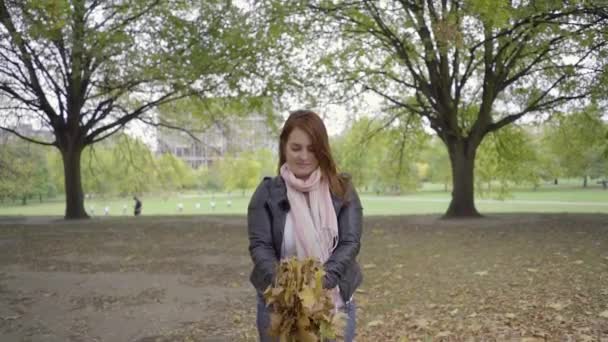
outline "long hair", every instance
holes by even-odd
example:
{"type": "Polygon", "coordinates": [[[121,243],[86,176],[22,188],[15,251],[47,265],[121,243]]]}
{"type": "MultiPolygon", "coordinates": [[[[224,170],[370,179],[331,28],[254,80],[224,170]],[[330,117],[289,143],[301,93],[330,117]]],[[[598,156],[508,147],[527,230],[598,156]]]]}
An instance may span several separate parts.
{"type": "Polygon", "coordinates": [[[331,153],[327,131],[322,119],[314,112],[307,110],[299,110],[291,113],[286,121],[280,134],[278,171],[280,175],[280,168],[286,161],[285,150],[289,136],[294,129],[298,128],[307,133],[311,137],[313,151],[318,162],[323,176],[327,179],[331,193],[343,200],[346,200],[346,191],[348,178],[338,174],[336,164],[331,153]]]}

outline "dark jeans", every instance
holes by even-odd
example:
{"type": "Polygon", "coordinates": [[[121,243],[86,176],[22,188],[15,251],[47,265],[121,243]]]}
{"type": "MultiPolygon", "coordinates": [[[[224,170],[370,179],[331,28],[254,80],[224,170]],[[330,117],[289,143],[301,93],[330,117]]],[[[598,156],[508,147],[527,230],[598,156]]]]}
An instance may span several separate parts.
{"type": "MultiPolygon", "coordinates": [[[[257,315],[256,320],[259,337],[259,342],[277,342],[278,338],[270,337],[267,332],[270,325],[270,316],[269,311],[265,304],[262,294],[258,293],[257,298],[257,315]]],[[[344,342],[350,342],[354,341],[356,326],[356,306],[354,300],[352,300],[344,304],[346,305],[340,309],[347,315],[347,320],[344,333],[344,342]]]]}

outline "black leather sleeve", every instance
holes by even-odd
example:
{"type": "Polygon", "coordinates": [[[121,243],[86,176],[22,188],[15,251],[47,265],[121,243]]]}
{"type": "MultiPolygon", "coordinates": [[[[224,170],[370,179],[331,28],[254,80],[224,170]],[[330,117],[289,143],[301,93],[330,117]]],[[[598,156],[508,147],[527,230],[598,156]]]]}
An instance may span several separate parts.
{"type": "Polygon", "coordinates": [[[336,286],[350,264],[355,261],[360,249],[360,242],[362,230],[362,206],[356,191],[351,182],[346,196],[350,201],[341,209],[338,215],[338,219],[339,241],[337,246],[330,257],[324,265],[326,273],[324,280],[324,288],[333,288],[336,286]]]}
{"type": "Polygon", "coordinates": [[[269,196],[270,179],[264,179],[260,184],[253,195],[248,206],[248,214],[247,218],[248,222],[249,251],[254,265],[254,269],[252,273],[252,282],[258,291],[264,291],[272,282],[278,261],[273,244],[271,222],[271,215],[267,203],[269,196]]]}

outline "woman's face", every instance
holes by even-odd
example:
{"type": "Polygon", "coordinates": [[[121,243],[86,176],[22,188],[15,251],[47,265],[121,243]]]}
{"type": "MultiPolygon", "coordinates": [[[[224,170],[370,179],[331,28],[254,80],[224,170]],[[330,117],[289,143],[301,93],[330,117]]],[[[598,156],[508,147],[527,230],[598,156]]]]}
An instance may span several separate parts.
{"type": "Polygon", "coordinates": [[[306,132],[296,127],[290,134],[287,141],[284,152],[289,169],[298,178],[306,179],[317,168],[319,164],[314,152],[313,149],[311,138],[306,132]]]}

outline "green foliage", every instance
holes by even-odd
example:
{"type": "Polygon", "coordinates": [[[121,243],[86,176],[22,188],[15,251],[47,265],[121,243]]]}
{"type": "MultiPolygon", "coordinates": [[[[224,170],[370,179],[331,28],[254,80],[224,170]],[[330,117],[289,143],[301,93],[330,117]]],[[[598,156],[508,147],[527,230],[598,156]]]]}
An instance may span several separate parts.
{"type": "Polygon", "coordinates": [[[163,190],[164,191],[169,191],[180,190],[193,187],[197,184],[192,169],[182,160],[169,153],[164,153],[157,159],[157,176],[158,182],[163,190]]]}
{"type": "Polygon", "coordinates": [[[262,166],[260,162],[254,159],[253,153],[243,153],[238,156],[226,156],[221,160],[219,168],[220,168],[225,191],[231,192],[238,189],[242,190],[243,194],[246,189],[254,188],[259,183],[261,176],[260,172],[262,166]]]}
{"type": "Polygon", "coordinates": [[[144,143],[139,140],[131,138],[127,135],[121,134],[116,139],[116,144],[111,150],[113,159],[111,164],[113,171],[109,180],[115,182],[117,193],[122,196],[129,196],[135,194],[140,194],[154,190],[156,182],[154,180],[156,172],[156,162],[150,150],[144,143]]]}
{"type": "Polygon", "coordinates": [[[113,180],[114,163],[115,161],[110,150],[106,148],[99,148],[87,147],[83,153],[81,161],[83,190],[87,193],[105,196],[112,194],[116,191],[116,185],[113,180]]]}
{"type": "Polygon", "coordinates": [[[435,137],[429,140],[429,142],[421,154],[420,160],[427,166],[427,172],[422,180],[427,182],[443,184],[446,192],[452,184],[452,176],[449,156],[445,144],[435,137]]]}
{"type": "Polygon", "coordinates": [[[503,199],[509,195],[512,188],[517,185],[530,184],[537,188],[540,180],[538,154],[530,136],[521,126],[509,126],[491,134],[485,138],[478,150],[476,159],[475,170],[476,193],[482,196],[491,196],[503,199]]]}
{"type": "Polygon", "coordinates": [[[385,128],[381,122],[367,118],[357,120],[339,137],[333,143],[335,155],[340,169],[350,174],[356,186],[369,191],[399,193],[416,190],[419,186],[420,181],[416,164],[419,158],[419,153],[429,136],[423,131],[420,120],[413,116],[407,117],[403,116],[394,121],[385,128]]]}
{"type": "MultiPolygon", "coordinates": [[[[102,170],[101,165],[108,165],[112,157],[103,152],[96,156],[94,151],[83,149],[116,133],[130,121],[139,119],[147,123],[158,124],[150,109],[184,98],[195,96],[203,102],[210,98],[230,98],[232,107],[212,105],[217,116],[213,120],[224,117],[227,109],[232,111],[236,102],[243,108],[259,108],[271,102],[266,97],[281,89],[273,80],[278,75],[269,71],[275,67],[263,58],[274,53],[269,47],[275,46],[275,39],[264,34],[271,21],[255,12],[255,8],[227,1],[151,0],[102,1],[53,0],[45,1],[26,0],[22,1],[1,1],[0,30],[2,34],[0,64],[6,67],[0,92],[5,108],[0,115],[0,127],[12,126],[17,118],[46,124],[58,138],[53,144],[65,154],[85,152],[90,156],[71,156],[65,160],[81,160],[89,166],[70,164],[64,170],[66,175],[78,175],[77,170],[87,170],[82,183],[77,176],[70,176],[71,190],[66,196],[66,216],[70,218],[85,217],[80,188],[83,183],[87,192],[106,193],[117,191],[94,173],[106,175],[118,170],[102,170]],[[65,140],[66,136],[79,138],[65,140]]],[[[176,171],[179,181],[165,174],[159,178],[166,186],[180,188],[192,186],[192,176],[175,161],[163,160],[176,171]]],[[[146,183],[121,177],[124,184],[116,184],[124,192],[145,191],[146,183]]],[[[196,111],[200,116],[198,122],[209,123],[210,111],[196,111]]]]}
{"type": "Polygon", "coordinates": [[[544,138],[544,142],[552,156],[557,161],[558,167],[564,177],[582,177],[586,176],[597,177],[606,177],[608,168],[608,158],[602,153],[606,145],[606,136],[608,132],[608,125],[602,119],[602,112],[595,106],[591,106],[581,111],[566,114],[562,113],[555,114],[555,120],[549,122],[544,138]]]}
{"type": "Polygon", "coordinates": [[[28,199],[34,196],[38,196],[40,198],[55,195],[56,189],[51,185],[50,178],[50,168],[44,155],[48,148],[22,141],[5,143],[0,146],[0,196],[2,199],[6,198],[21,199],[22,204],[26,204],[28,199]]]}

